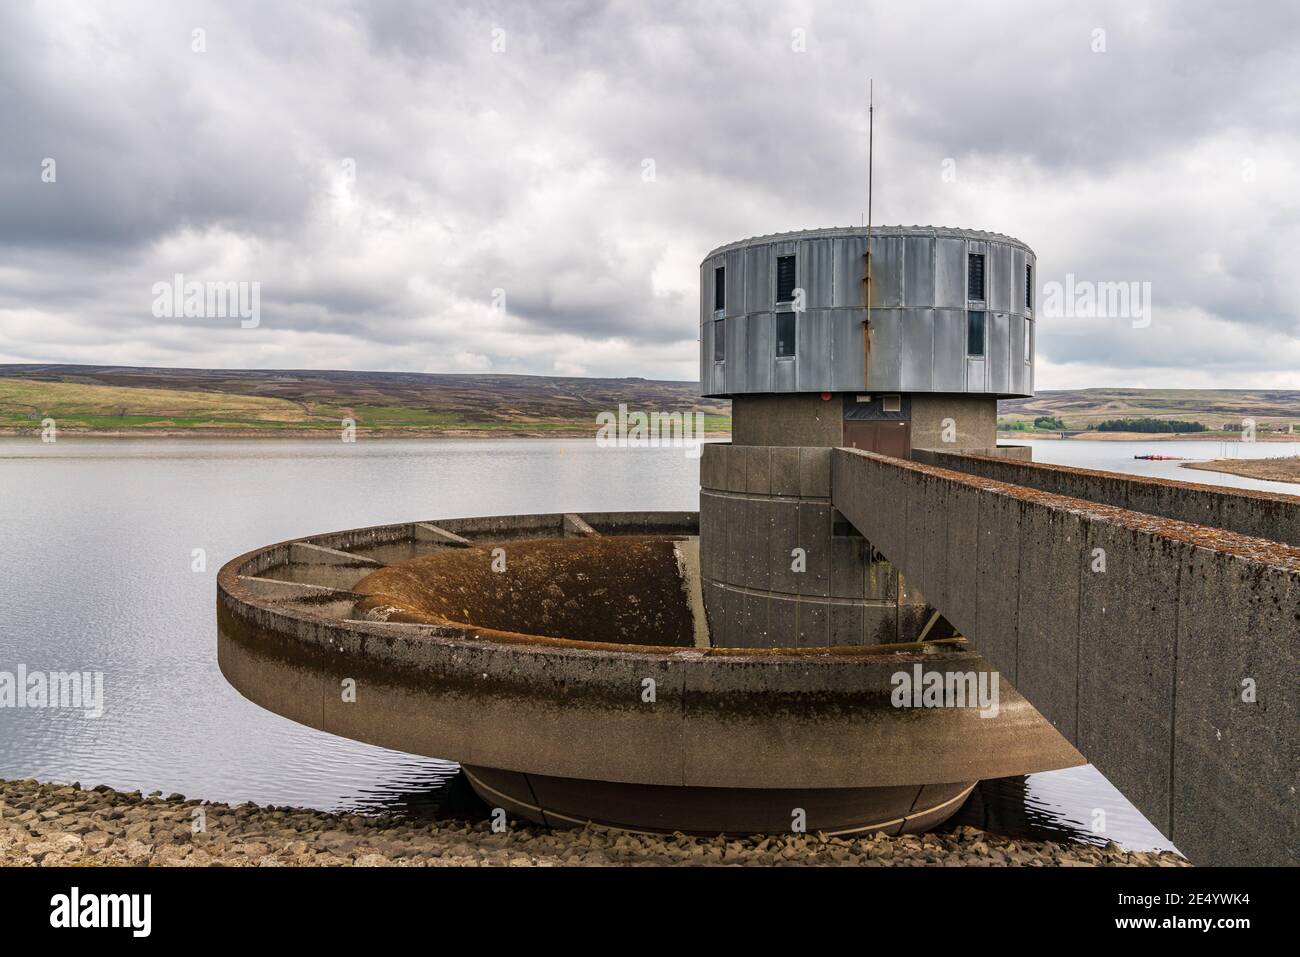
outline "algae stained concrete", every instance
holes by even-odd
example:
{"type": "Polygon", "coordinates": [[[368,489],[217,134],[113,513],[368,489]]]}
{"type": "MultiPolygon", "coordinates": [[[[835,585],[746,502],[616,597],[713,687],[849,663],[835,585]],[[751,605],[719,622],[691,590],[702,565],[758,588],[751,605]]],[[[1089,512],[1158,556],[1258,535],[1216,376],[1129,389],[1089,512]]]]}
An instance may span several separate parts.
{"type": "Polygon", "coordinates": [[[1017,461],[1008,458],[936,449],[915,457],[925,463],[986,478],[1153,515],[1300,546],[1300,496],[1280,492],[1239,489],[1055,465],[1017,461]]]}
{"type": "Polygon", "coordinates": [[[1300,757],[1295,730],[1300,724],[1296,668],[1300,655],[1300,548],[1236,533],[842,448],[833,453],[832,498],[837,508],[888,554],[899,555],[904,573],[935,595],[969,592],[970,572],[961,561],[930,562],[911,536],[938,536],[931,524],[947,521],[947,541],[969,541],[969,524],[977,527],[976,599],[950,603],[943,611],[991,662],[1195,863],[1228,865],[1295,864],[1300,853],[1300,757]],[[876,508],[876,495],[897,505],[891,509],[876,508]]]}

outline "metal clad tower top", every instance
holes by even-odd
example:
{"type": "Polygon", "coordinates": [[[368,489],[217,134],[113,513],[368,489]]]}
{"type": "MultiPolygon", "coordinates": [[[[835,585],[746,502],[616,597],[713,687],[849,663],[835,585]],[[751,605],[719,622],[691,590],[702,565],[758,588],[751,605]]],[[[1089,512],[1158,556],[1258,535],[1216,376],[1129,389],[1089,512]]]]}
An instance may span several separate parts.
{"type": "Polygon", "coordinates": [[[919,392],[979,394],[1001,397],[1033,395],[1035,253],[1016,238],[984,231],[924,226],[876,226],[870,236],[872,267],[870,333],[865,343],[867,228],[841,227],[760,236],[721,246],[708,254],[701,265],[701,381],[703,395],[723,397],[757,394],[820,392],[919,392]]]}

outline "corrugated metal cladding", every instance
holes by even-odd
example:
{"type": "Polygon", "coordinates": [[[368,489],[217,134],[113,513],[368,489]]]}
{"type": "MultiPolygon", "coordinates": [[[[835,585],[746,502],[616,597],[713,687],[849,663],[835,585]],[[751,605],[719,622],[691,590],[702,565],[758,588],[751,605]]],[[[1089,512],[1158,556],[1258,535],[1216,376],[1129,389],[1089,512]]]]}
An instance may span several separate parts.
{"type": "Polygon", "coordinates": [[[757,237],[714,249],[701,264],[701,380],[703,395],[723,397],[743,394],[835,391],[981,393],[1013,397],[1033,394],[1033,311],[1028,302],[1036,256],[1024,243],[1004,235],[967,229],[893,226],[873,228],[871,241],[873,269],[870,366],[864,381],[864,262],[867,240],[865,227],[830,228],[757,237]],[[777,314],[797,309],[795,356],[777,356],[777,314]],[[982,356],[969,353],[967,314],[973,310],[985,312],[985,348],[982,356]],[[778,284],[785,280],[777,260],[794,255],[795,303],[777,302],[778,284]],[[969,300],[970,254],[983,255],[984,300],[969,300]],[[715,352],[715,335],[725,334],[724,348],[715,352]],[[717,277],[726,284],[721,296],[715,286],[717,277]]]}

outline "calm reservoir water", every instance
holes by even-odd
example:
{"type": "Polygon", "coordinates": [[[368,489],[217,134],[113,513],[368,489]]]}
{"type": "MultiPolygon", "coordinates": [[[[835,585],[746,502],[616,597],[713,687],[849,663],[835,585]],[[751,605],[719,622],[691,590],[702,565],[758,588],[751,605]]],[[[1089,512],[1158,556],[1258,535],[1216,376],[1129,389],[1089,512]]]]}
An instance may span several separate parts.
{"type": "MultiPolygon", "coordinates": [[[[0,708],[0,777],[71,781],[221,800],[374,810],[445,804],[459,794],[456,764],[366,746],[299,726],[248,703],[224,682],[215,662],[215,572],[230,557],[274,541],[349,527],[461,516],[576,510],[695,510],[698,506],[698,461],[677,450],[598,450],[592,440],[363,440],[359,442],[185,439],[94,440],[63,437],[48,446],[35,437],[0,440],[0,669],[104,671],[106,712],[95,720],[73,711],[0,708]],[[192,571],[195,548],[206,553],[206,570],[192,571]]],[[[1107,812],[1107,836],[1132,849],[1170,846],[1095,769],[1088,767],[986,784],[964,819],[1017,833],[1093,838],[1088,829],[1096,808],[1107,812]]],[[[1137,451],[1216,457],[1219,443],[1104,443],[1036,441],[1037,460],[1262,488],[1289,488],[1133,459],[1137,451]]],[[[1238,446],[1249,454],[1300,454],[1300,445],[1238,446]]]]}
{"type": "Polygon", "coordinates": [[[1229,442],[1181,440],[1139,441],[1041,440],[1006,440],[1006,444],[1033,446],[1034,461],[1206,484],[1211,484],[1300,495],[1300,484],[1265,481],[1205,470],[1184,468],[1180,461],[1156,461],[1136,460],[1133,456],[1149,454],[1181,456],[1184,461],[1206,461],[1224,458],[1248,459],[1269,458],[1300,455],[1300,442],[1229,442]]]}

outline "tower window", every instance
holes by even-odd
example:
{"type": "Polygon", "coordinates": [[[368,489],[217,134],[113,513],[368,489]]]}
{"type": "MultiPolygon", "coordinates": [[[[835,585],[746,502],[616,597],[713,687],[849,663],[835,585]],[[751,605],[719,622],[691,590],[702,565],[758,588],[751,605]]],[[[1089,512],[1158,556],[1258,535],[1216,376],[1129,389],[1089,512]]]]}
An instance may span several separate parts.
{"type": "Polygon", "coordinates": [[[1024,332],[1024,363],[1030,363],[1032,358],[1033,323],[1026,318],[1024,332]]]}
{"type": "Polygon", "coordinates": [[[796,355],[796,313],[781,313],[776,316],[776,338],[775,353],[777,357],[792,357],[796,355]]]}
{"type": "Polygon", "coordinates": [[[968,314],[968,355],[974,357],[983,357],[985,353],[985,312],[980,310],[970,310],[968,314]]]}
{"type": "Polygon", "coordinates": [[[778,256],[776,262],[776,302],[781,303],[793,301],[796,284],[796,258],[793,254],[788,256],[778,256]]]}
{"type": "Polygon", "coordinates": [[[714,289],[714,307],[715,311],[721,311],[725,309],[725,266],[720,266],[715,268],[714,289]]]}
{"type": "Polygon", "coordinates": [[[981,254],[969,254],[968,259],[968,299],[981,302],[985,300],[985,256],[981,254]]]}
{"type": "Polygon", "coordinates": [[[1032,279],[1032,265],[1027,264],[1025,270],[1025,301],[1027,310],[1031,310],[1033,306],[1032,279]]]}
{"type": "Polygon", "coordinates": [[[713,322],[713,355],[714,361],[725,361],[725,320],[720,319],[713,322]]]}

